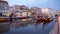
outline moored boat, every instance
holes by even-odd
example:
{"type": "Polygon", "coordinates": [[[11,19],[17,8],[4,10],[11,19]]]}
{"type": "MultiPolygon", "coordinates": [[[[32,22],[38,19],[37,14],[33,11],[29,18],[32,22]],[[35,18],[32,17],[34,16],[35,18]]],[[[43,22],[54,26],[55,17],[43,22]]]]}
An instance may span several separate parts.
{"type": "Polygon", "coordinates": [[[36,19],[38,22],[42,22],[43,20],[43,18],[36,18],[36,19]]]}
{"type": "Polygon", "coordinates": [[[8,20],[8,17],[0,17],[0,22],[3,22],[8,20]]]}
{"type": "Polygon", "coordinates": [[[24,16],[20,17],[20,19],[26,19],[26,17],[22,17],[24,16]]]}
{"type": "Polygon", "coordinates": [[[49,22],[53,20],[54,19],[49,18],[45,18],[41,17],[42,18],[37,18],[37,21],[44,22],[49,22]]]}
{"type": "Polygon", "coordinates": [[[23,19],[29,18],[31,17],[21,16],[18,18],[23,19]]]}
{"type": "Polygon", "coordinates": [[[46,18],[45,17],[44,22],[50,22],[54,20],[50,18],[46,18]]]}

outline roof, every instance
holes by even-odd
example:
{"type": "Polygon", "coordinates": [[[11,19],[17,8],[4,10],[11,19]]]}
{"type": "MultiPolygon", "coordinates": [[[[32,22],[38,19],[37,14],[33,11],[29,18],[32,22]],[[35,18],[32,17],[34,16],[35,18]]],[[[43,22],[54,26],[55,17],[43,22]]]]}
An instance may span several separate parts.
{"type": "Polygon", "coordinates": [[[7,1],[0,1],[1,4],[1,2],[8,3],[7,1]]]}

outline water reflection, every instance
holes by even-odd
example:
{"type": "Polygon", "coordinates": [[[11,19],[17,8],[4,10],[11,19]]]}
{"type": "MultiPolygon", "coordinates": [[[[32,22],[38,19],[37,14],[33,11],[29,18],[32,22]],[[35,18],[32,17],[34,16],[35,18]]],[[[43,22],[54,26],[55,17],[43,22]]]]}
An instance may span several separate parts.
{"type": "Polygon", "coordinates": [[[43,28],[47,26],[45,25],[47,25],[51,22],[44,22],[43,24],[43,28]]]}
{"type": "MultiPolygon", "coordinates": [[[[44,30],[44,27],[46,27],[47,24],[51,23],[51,22],[35,22],[33,23],[33,21],[30,22],[30,21],[20,21],[20,20],[18,20],[16,21],[16,20],[13,20],[13,21],[8,21],[8,22],[0,22],[0,33],[9,32],[11,30],[10,28],[16,28],[17,30],[18,28],[24,27],[24,28],[22,28],[22,30],[27,30],[28,31],[29,30],[31,32],[31,30],[33,28],[33,26],[36,27],[34,29],[37,28],[38,26],[41,27],[40,24],[43,23],[43,26],[42,26],[44,30]],[[25,27],[26,27],[26,28],[25,27]],[[25,29],[24,28],[25,28],[25,29]]],[[[20,33],[19,34],[22,32],[20,31],[20,33]]],[[[38,29],[37,29],[38,32],[38,29]]],[[[32,30],[35,31],[35,30],[32,30]]],[[[26,31],[25,31],[26,32],[26,31]]],[[[11,33],[11,32],[10,33],[11,33]]],[[[23,33],[24,33],[24,32],[23,33]]]]}
{"type": "Polygon", "coordinates": [[[12,21],[11,26],[13,28],[15,28],[26,27],[29,23],[21,21],[12,21]]]}
{"type": "Polygon", "coordinates": [[[0,33],[8,32],[10,29],[10,24],[6,22],[0,22],[0,33]]]}
{"type": "MultiPolygon", "coordinates": [[[[36,23],[34,23],[36,28],[40,23],[43,23],[43,29],[47,24],[49,24],[50,22],[39,22],[38,20],[36,23]]],[[[51,22],[53,22],[51,21],[51,22]]]]}

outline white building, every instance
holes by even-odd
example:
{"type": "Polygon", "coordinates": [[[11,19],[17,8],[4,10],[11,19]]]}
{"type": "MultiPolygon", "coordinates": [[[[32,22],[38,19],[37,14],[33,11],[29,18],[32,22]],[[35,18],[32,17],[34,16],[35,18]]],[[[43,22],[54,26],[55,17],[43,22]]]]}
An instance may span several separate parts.
{"type": "Polygon", "coordinates": [[[14,13],[19,13],[20,11],[20,6],[19,5],[15,5],[10,7],[9,6],[9,11],[12,11],[14,13]]]}
{"type": "Polygon", "coordinates": [[[41,8],[35,7],[31,7],[32,14],[33,12],[36,16],[40,16],[41,14],[41,10],[42,12],[41,8]]]}
{"type": "Polygon", "coordinates": [[[4,14],[6,14],[8,12],[9,8],[8,2],[3,0],[0,0],[0,12],[4,14]]]}
{"type": "Polygon", "coordinates": [[[50,8],[40,8],[42,9],[42,13],[44,16],[53,17],[54,15],[53,10],[50,8]]]}
{"type": "Polygon", "coordinates": [[[57,15],[60,16],[60,9],[58,10],[57,11],[57,15]]]}
{"type": "Polygon", "coordinates": [[[15,17],[16,15],[17,17],[21,16],[31,16],[29,12],[30,12],[28,7],[24,5],[18,6],[20,5],[13,5],[15,6],[11,6],[9,9],[9,11],[13,12],[15,17]],[[27,15],[27,14],[28,14],[29,15],[27,15]]]}
{"type": "Polygon", "coordinates": [[[20,5],[20,10],[22,14],[20,15],[25,16],[31,16],[31,12],[32,13],[28,7],[23,5],[21,7],[20,5]]]}
{"type": "MultiPolygon", "coordinates": [[[[23,5],[21,7],[20,5],[20,9],[21,13],[20,11],[20,16],[27,17],[27,16],[31,17],[32,12],[30,10],[27,6],[23,5]]],[[[27,20],[28,19],[22,19],[22,21],[27,21],[27,20]]],[[[30,18],[29,17],[28,21],[29,21],[32,19],[30,18]]]]}
{"type": "Polygon", "coordinates": [[[18,5],[14,5],[10,7],[9,8],[9,12],[12,12],[14,17],[19,16],[20,16],[20,6],[18,5]]]}

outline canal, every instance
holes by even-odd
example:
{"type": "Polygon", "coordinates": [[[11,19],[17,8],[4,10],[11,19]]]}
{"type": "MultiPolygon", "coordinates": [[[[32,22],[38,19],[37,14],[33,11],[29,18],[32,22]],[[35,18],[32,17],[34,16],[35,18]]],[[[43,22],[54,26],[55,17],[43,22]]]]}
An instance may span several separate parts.
{"type": "Polygon", "coordinates": [[[48,23],[42,22],[37,23],[39,24],[35,24],[36,21],[26,21],[16,20],[11,21],[13,22],[9,21],[5,22],[0,22],[0,34],[49,34],[50,31],[54,26],[56,22],[55,23],[55,19],[51,22],[46,22],[48,23]]]}

